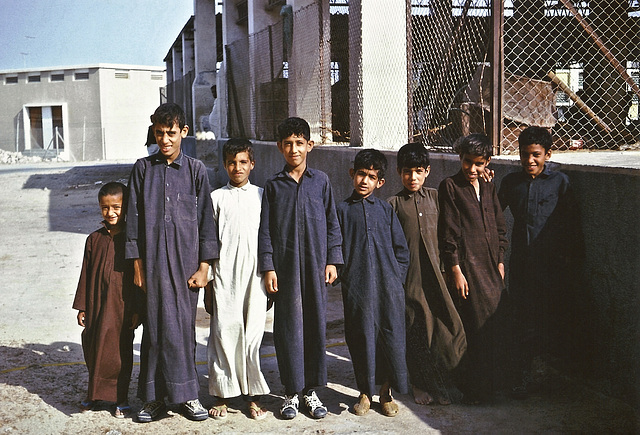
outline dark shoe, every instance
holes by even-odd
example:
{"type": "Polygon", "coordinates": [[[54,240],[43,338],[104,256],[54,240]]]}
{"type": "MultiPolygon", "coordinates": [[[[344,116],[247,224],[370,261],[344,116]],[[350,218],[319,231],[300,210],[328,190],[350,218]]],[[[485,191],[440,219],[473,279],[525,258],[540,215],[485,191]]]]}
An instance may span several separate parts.
{"type": "Polygon", "coordinates": [[[327,414],[327,409],[320,400],[317,396],[314,390],[309,390],[305,396],[304,394],[304,399],[305,403],[310,415],[314,418],[319,419],[324,418],[327,414]]]}
{"type": "Polygon", "coordinates": [[[154,420],[161,414],[166,410],[165,405],[163,401],[152,401],[144,404],[142,408],[137,414],[137,421],[142,423],[146,423],[150,422],[154,420]]]}
{"type": "Polygon", "coordinates": [[[194,399],[186,402],[183,405],[183,413],[185,417],[191,420],[196,421],[202,421],[208,419],[208,412],[201,404],[198,399],[194,399]]]}
{"type": "Polygon", "coordinates": [[[289,420],[294,418],[298,415],[299,401],[298,394],[294,394],[290,396],[285,395],[285,399],[281,408],[280,413],[283,419],[289,420]]]}

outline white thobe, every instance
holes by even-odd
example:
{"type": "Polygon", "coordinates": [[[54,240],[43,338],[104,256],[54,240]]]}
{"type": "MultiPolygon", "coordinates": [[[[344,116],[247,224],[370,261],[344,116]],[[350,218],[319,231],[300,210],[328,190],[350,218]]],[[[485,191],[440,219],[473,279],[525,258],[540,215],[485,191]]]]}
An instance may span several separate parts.
{"type": "Polygon", "coordinates": [[[269,393],[269,388],[261,371],[259,350],[264,332],[266,316],[267,296],[262,277],[257,271],[257,248],[262,196],[263,189],[248,183],[241,187],[234,187],[229,184],[211,193],[214,217],[218,230],[220,255],[213,265],[213,312],[211,317],[208,347],[209,391],[214,396],[229,398],[241,395],[255,396],[269,393]]]}

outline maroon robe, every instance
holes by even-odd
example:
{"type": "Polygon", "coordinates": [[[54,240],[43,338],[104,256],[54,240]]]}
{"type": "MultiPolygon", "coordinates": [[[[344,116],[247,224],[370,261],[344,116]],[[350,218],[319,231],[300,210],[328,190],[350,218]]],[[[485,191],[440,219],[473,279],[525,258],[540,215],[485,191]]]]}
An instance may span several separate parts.
{"type": "Polygon", "coordinates": [[[87,400],[101,400],[121,403],[126,402],[133,362],[133,343],[134,333],[130,326],[133,313],[139,311],[135,308],[136,302],[140,300],[139,289],[133,285],[133,277],[131,263],[125,260],[124,251],[125,236],[124,231],[112,237],[106,228],[101,228],[89,235],[85,246],[83,264],[74,302],[73,308],[85,312],[85,327],[82,333],[82,343],[85,360],[89,373],[87,400]]]}

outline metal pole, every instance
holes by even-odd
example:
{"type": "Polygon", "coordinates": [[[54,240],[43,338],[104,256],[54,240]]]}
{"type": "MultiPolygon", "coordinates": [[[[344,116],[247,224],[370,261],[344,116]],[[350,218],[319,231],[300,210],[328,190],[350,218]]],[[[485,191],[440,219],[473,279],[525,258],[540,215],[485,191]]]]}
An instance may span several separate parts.
{"type": "Polygon", "coordinates": [[[503,25],[504,21],[503,10],[503,1],[492,0],[492,20],[493,38],[492,61],[492,99],[491,103],[492,123],[492,141],[494,149],[494,155],[499,155],[501,150],[503,122],[502,98],[504,73],[503,72],[503,25]]]}

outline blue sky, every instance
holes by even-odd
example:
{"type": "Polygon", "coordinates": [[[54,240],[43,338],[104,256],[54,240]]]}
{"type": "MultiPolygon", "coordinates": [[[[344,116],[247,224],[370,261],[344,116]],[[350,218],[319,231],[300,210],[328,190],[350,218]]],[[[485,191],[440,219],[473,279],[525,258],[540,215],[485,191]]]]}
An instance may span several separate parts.
{"type": "Polygon", "coordinates": [[[41,68],[101,63],[111,63],[156,66],[164,66],[163,59],[180,31],[193,13],[193,0],[0,0],[0,70],[31,68],[41,68]]]}

